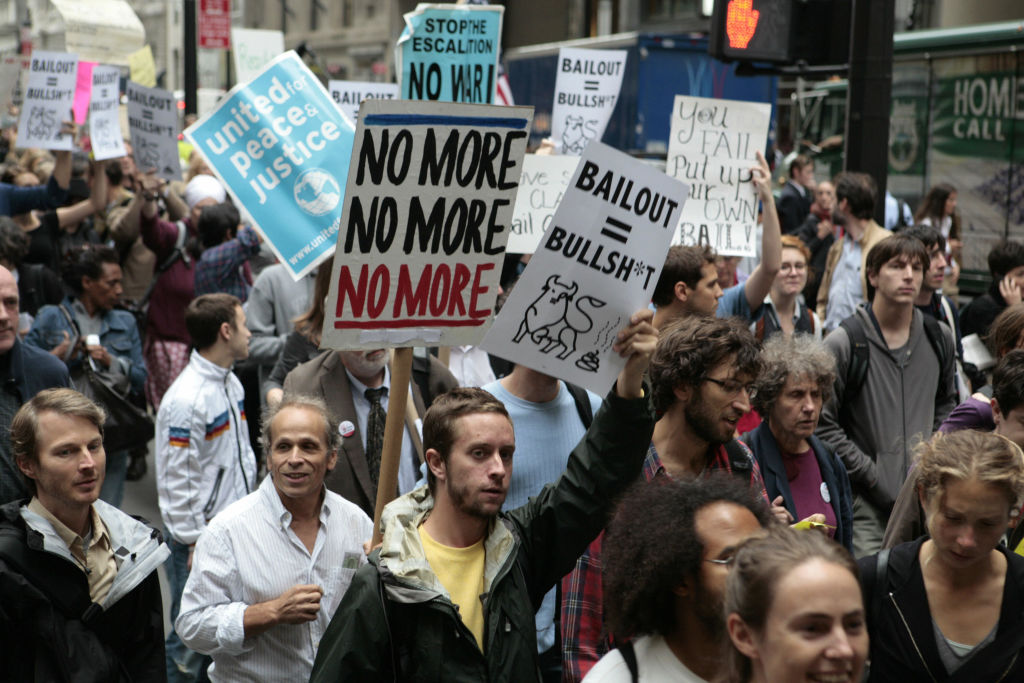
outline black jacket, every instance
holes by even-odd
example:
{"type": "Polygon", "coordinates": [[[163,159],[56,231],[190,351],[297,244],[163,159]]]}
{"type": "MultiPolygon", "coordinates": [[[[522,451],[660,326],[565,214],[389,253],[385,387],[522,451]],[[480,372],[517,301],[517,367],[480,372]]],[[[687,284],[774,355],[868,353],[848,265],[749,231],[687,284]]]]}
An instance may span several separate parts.
{"type": "Polygon", "coordinates": [[[799,228],[809,213],[812,202],[811,192],[805,189],[802,195],[791,179],[782,189],[775,206],[779,215],[782,234],[791,234],[799,228]]]}
{"type": "MultiPolygon", "coordinates": [[[[837,521],[835,540],[852,552],[852,494],[848,476],[844,466],[836,454],[817,437],[812,435],[808,440],[815,454],[824,484],[828,487],[831,505],[837,521]]],[[[765,420],[758,427],[743,436],[743,440],[750,448],[760,467],[769,500],[773,500],[779,495],[783,496],[785,508],[797,519],[797,514],[783,460],[776,441],[765,420]]]]}
{"type": "Polygon", "coordinates": [[[103,607],[91,602],[86,574],[69,558],[43,548],[60,537],[49,537],[27,526],[19,510],[24,500],[0,506],[0,678],[4,681],[91,682],[116,683],[166,681],[162,600],[156,567],[168,555],[157,531],[100,502],[96,502],[121,562],[108,603],[124,572],[124,596],[103,607]]]}
{"type": "Polygon", "coordinates": [[[951,676],[947,674],[939,655],[918,556],[925,537],[896,546],[890,552],[883,590],[879,590],[876,555],[859,560],[862,587],[869,625],[871,670],[868,682],[873,683],[899,683],[948,681],[952,683],[994,683],[1024,680],[1024,658],[1020,655],[1024,644],[1024,559],[1002,546],[998,548],[1007,558],[1007,570],[1000,616],[995,641],[977,652],[951,676]]]}

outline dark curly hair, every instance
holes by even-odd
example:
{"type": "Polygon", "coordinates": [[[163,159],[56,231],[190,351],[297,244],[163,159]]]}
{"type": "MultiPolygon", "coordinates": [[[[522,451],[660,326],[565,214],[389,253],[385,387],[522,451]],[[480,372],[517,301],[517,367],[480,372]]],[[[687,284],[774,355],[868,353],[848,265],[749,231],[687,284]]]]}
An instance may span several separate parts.
{"type": "Polygon", "coordinates": [[[87,277],[93,280],[99,280],[103,274],[103,264],[108,263],[119,265],[120,261],[117,251],[107,245],[85,244],[70,251],[65,257],[63,265],[62,274],[65,284],[77,295],[81,295],[83,291],[82,278],[87,277]]]}
{"type": "Polygon", "coordinates": [[[0,216],[0,261],[5,261],[15,267],[21,264],[29,249],[29,238],[22,229],[8,216],[0,216]]]}
{"type": "Polygon", "coordinates": [[[677,245],[670,248],[652,296],[652,302],[659,307],[669,305],[675,298],[675,285],[679,282],[685,282],[689,289],[696,288],[702,276],[702,268],[707,264],[715,264],[715,253],[711,248],[705,245],[699,246],[681,246],[677,245]]]}
{"type": "Polygon", "coordinates": [[[670,634],[676,627],[673,590],[686,578],[698,576],[705,549],[695,527],[695,518],[701,509],[718,502],[727,502],[748,509],[764,527],[772,522],[764,500],[744,482],[725,472],[717,472],[699,480],[688,482],[669,480],[636,483],[624,495],[608,528],[602,546],[605,620],[611,633],[617,638],[632,637],[647,634],[670,634]]]}
{"type": "Polygon", "coordinates": [[[676,402],[675,389],[683,384],[697,388],[714,368],[732,356],[736,374],[756,378],[761,368],[758,343],[747,327],[737,319],[725,319],[708,316],[686,316],[671,323],[663,329],[649,366],[653,405],[659,417],[676,402]]]}

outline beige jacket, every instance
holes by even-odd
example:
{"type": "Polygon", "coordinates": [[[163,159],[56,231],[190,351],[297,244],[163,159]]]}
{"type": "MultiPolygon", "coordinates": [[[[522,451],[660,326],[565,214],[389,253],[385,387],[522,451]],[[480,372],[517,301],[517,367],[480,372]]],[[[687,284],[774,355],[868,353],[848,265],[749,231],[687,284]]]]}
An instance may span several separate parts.
{"type": "MultiPolygon", "coordinates": [[[[826,263],[818,293],[816,312],[821,320],[825,321],[832,277],[841,255],[843,246],[843,240],[836,240],[831,246],[827,255],[826,263]]],[[[863,300],[867,302],[868,298],[866,271],[866,258],[871,248],[881,240],[891,235],[891,231],[885,229],[878,225],[874,220],[870,220],[861,241],[861,265],[860,270],[863,300]]]]}

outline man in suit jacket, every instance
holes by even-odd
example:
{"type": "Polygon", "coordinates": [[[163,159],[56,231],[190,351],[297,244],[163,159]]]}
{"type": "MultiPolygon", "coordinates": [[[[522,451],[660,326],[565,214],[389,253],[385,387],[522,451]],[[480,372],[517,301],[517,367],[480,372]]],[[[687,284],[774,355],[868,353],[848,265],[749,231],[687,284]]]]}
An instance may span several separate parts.
{"type": "MultiPolygon", "coordinates": [[[[376,472],[372,475],[366,451],[367,428],[371,406],[365,395],[366,389],[390,388],[389,350],[385,349],[358,351],[325,351],[315,358],[294,368],[285,379],[284,387],[285,393],[305,393],[323,398],[339,423],[343,439],[337,464],[325,479],[326,487],[361,507],[369,516],[373,516],[376,497],[376,472]]],[[[416,419],[422,416],[436,397],[458,386],[458,382],[445,366],[435,358],[415,356],[413,360],[410,394],[416,415],[407,410],[399,475],[399,492],[404,493],[414,488],[423,456],[416,419]]],[[[382,406],[387,411],[387,390],[381,398],[382,406]]]]}
{"type": "Polygon", "coordinates": [[[790,234],[796,231],[804,221],[809,213],[812,202],[812,193],[815,187],[814,176],[814,161],[801,153],[793,159],[789,168],[790,178],[782,190],[776,204],[783,234],[790,234]]]}

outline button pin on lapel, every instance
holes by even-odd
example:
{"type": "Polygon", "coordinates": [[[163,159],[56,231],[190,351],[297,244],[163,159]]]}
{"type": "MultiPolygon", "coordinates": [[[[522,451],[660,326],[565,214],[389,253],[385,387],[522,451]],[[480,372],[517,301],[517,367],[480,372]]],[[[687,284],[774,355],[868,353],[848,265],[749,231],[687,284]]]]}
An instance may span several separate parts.
{"type": "Polygon", "coordinates": [[[350,421],[347,420],[340,423],[338,429],[339,434],[344,438],[348,438],[352,437],[355,433],[355,425],[350,421]]]}

